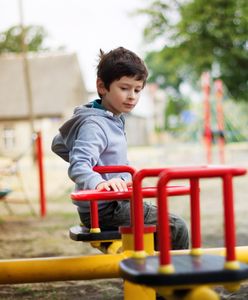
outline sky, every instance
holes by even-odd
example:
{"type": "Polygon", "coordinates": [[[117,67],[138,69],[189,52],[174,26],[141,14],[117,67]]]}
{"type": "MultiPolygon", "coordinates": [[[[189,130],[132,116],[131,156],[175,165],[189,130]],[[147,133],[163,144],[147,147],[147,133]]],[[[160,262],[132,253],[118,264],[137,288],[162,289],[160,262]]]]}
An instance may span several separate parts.
{"type": "MultiPolygon", "coordinates": [[[[91,91],[95,90],[95,81],[97,60],[100,47],[106,52],[117,47],[122,46],[131,50],[143,57],[147,46],[143,43],[142,31],[147,21],[146,16],[129,16],[138,8],[144,8],[150,3],[146,0],[22,0],[23,13],[24,17],[24,25],[42,25],[47,31],[49,35],[48,46],[65,46],[68,51],[77,53],[83,76],[87,89],[91,91]]],[[[19,9],[19,0],[0,0],[0,31],[6,30],[7,28],[20,22],[19,9]]]]}

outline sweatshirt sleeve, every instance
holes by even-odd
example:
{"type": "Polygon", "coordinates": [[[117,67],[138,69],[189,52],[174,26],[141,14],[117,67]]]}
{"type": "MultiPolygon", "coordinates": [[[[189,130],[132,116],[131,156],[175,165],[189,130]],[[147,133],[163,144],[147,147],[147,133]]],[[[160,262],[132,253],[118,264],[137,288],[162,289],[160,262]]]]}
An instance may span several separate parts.
{"type": "Polygon", "coordinates": [[[96,166],[98,161],[101,154],[107,146],[107,138],[104,132],[100,126],[93,121],[88,120],[79,129],[77,136],[74,142],[71,150],[69,154],[69,161],[70,165],[68,170],[68,174],[70,178],[74,181],[79,189],[95,189],[98,184],[104,180],[100,174],[93,171],[93,167],[96,166]]]}
{"type": "Polygon", "coordinates": [[[69,151],[64,143],[63,139],[60,133],[54,137],[54,138],[52,142],[51,148],[54,153],[55,153],[67,162],[69,162],[69,151]]]}

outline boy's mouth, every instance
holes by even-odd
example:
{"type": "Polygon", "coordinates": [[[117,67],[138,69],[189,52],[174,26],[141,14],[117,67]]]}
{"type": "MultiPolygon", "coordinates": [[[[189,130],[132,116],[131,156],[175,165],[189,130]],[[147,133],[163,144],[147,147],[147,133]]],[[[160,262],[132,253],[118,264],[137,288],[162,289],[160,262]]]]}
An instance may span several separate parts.
{"type": "Polygon", "coordinates": [[[135,105],[134,104],[124,103],[123,105],[128,108],[131,109],[135,107],[135,105]]]}

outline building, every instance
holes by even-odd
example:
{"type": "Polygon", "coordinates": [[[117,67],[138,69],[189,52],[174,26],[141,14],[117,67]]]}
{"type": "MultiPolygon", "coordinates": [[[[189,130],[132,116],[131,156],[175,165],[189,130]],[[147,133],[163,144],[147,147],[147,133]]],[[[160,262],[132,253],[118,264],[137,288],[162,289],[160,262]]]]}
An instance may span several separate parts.
{"type": "MultiPolygon", "coordinates": [[[[72,112],[72,108],[80,104],[84,101],[87,102],[88,96],[81,73],[76,53],[56,53],[36,54],[28,54],[28,66],[31,90],[33,109],[34,125],[35,129],[43,131],[45,150],[50,149],[51,140],[64,118],[68,117],[72,112]]],[[[0,156],[16,156],[28,149],[32,143],[29,108],[25,83],[24,78],[24,64],[22,55],[10,54],[0,55],[0,156]]]]}
{"type": "MultiPolygon", "coordinates": [[[[60,53],[29,53],[27,57],[33,110],[34,126],[35,130],[42,130],[45,152],[49,152],[52,139],[57,132],[61,124],[71,116],[74,107],[87,102],[98,96],[95,94],[90,94],[86,89],[81,73],[76,53],[60,53]]],[[[16,157],[23,153],[31,147],[32,141],[32,136],[30,122],[30,113],[27,98],[27,91],[25,83],[23,55],[18,54],[5,54],[0,56],[0,156],[16,157]]],[[[129,146],[142,146],[151,144],[154,140],[154,129],[164,116],[162,105],[165,105],[164,97],[157,97],[158,93],[157,89],[152,85],[147,85],[143,92],[139,103],[132,113],[126,117],[126,129],[129,146]]]]}

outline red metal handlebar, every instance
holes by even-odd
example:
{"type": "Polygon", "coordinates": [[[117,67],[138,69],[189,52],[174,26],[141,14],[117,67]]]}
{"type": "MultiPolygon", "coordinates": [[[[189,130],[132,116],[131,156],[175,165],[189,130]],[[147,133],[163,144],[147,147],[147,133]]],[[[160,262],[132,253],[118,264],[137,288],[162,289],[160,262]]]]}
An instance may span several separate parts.
{"type": "MultiPolygon", "coordinates": [[[[133,196],[131,206],[131,211],[132,223],[134,228],[135,236],[134,242],[136,251],[142,251],[144,248],[143,234],[144,228],[143,205],[142,181],[145,177],[154,177],[159,176],[159,174],[163,171],[167,169],[165,168],[151,168],[149,169],[143,169],[135,173],[133,179],[133,196]]],[[[174,169],[186,169],[189,167],[174,167],[174,169]]],[[[183,195],[189,194],[190,192],[190,188],[187,188],[187,192],[183,195]]],[[[167,188],[167,192],[169,192],[168,186],[167,188]]],[[[204,166],[202,166],[202,168],[207,168],[204,166]]],[[[193,169],[197,167],[191,167],[193,169]]],[[[174,193],[175,196],[178,193],[174,193]]]]}
{"type": "MultiPolygon", "coordinates": [[[[90,190],[84,190],[71,193],[71,199],[74,201],[90,201],[91,219],[91,228],[99,228],[98,207],[97,200],[117,200],[132,199],[135,188],[130,188],[125,192],[104,191],[90,190]]],[[[127,172],[133,176],[136,171],[133,167],[129,166],[98,166],[94,167],[94,171],[98,172],[102,174],[104,173],[127,172]]],[[[190,188],[183,186],[168,186],[167,188],[168,196],[175,196],[186,195],[190,193],[190,188]]],[[[141,202],[145,198],[150,198],[157,197],[157,187],[143,187],[141,190],[141,202]]],[[[150,176],[157,176],[165,168],[160,168],[156,169],[152,169],[142,170],[142,172],[139,171],[134,183],[134,185],[137,184],[137,179],[139,174],[149,172],[150,176]]],[[[142,220],[142,224],[144,223],[143,214],[143,203],[141,203],[141,207],[140,218],[142,220]]],[[[136,195],[133,196],[136,197],[136,195]]]]}
{"type": "MultiPolygon", "coordinates": [[[[131,174],[133,176],[136,170],[132,167],[127,165],[122,165],[118,166],[97,166],[93,168],[94,171],[100,173],[100,174],[109,173],[119,173],[121,172],[126,173],[126,172],[131,174]]],[[[90,210],[91,224],[91,228],[99,228],[98,206],[98,205],[97,201],[90,201],[90,210]]]]}
{"type": "MultiPolygon", "coordinates": [[[[83,201],[96,200],[117,200],[115,199],[122,200],[131,199],[132,197],[133,189],[128,187],[128,191],[117,192],[113,191],[105,191],[89,190],[85,190],[74,192],[71,193],[71,198],[73,201],[77,201],[79,202],[83,201]]],[[[167,189],[168,196],[173,196],[188,195],[190,192],[190,187],[182,186],[168,186],[167,189]]],[[[157,197],[157,187],[142,187],[142,197],[145,198],[150,198],[157,197]]]]}
{"type": "MultiPolygon", "coordinates": [[[[165,265],[170,264],[170,236],[168,215],[166,186],[171,179],[184,179],[197,180],[200,178],[221,177],[223,181],[224,214],[225,226],[225,236],[226,258],[227,261],[235,261],[236,257],[235,252],[235,227],[233,201],[233,193],[232,180],[233,176],[238,176],[246,174],[246,169],[242,168],[214,167],[210,167],[202,169],[168,169],[163,171],[160,175],[158,183],[158,219],[159,233],[160,255],[160,264],[165,265]]],[[[192,221],[195,222],[194,226],[199,227],[200,225],[198,222],[200,221],[199,214],[199,206],[191,208],[193,214],[192,217],[192,221]]],[[[200,232],[196,230],[191,233],[197,235],[195,242],[200,243],[199,236],[200,232]]],[[[198,193],[193,192],[190,197],[197,197],[190,203],[198,202],[197,195],[198,193]]]]}
{"type": "Polygon", "coordinates": [[[132,176],[136,171],[136,169],[128,165],[122,165],[118,166],[97,166],[93,168],[94,171],[100,173],[100,174],[107,173],[130,173],[132,176]]]}

